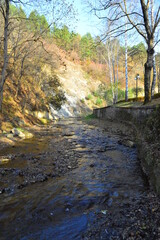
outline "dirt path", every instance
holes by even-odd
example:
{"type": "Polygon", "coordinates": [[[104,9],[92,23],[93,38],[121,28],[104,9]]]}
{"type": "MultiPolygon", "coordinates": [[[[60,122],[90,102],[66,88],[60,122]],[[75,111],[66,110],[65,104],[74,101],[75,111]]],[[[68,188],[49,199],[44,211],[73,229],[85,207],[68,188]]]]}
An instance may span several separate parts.
{"type": "Polygon", "coordinates": [[[73,239],[98,239],[159,239],[160,227],[159,229],[160,212],[159,199],[149,190],[137,159],[137,153],[134,144],[132,145],[134,130],[130,127],[125,125],[108,122],[101,123],[96,120],[92,120],[89,125],[79,120],[71,120],[61,121],[51,126],[38,129],[34,129],[35,138],[19,142],[16,146],[4,150],[0,152],[1,158],[9,159],[6,163],[0,166],[0,226],[1,232],[0,239],[5,240],[17,239],[26,240],[49,239],[60,240],[64,238],[68,240],[73,239]]]}

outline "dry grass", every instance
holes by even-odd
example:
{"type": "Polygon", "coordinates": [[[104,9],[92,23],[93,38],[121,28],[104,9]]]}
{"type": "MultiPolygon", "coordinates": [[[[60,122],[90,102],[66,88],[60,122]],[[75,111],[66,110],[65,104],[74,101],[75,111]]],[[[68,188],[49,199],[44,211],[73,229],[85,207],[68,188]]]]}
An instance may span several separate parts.
{"type": "Polygon", "coordinates": [[[140,101],[127,101],[129,102],[122,101],[116,104],[115,106],[118,107],[139,107],[144,106],[142,107],[147,106],[145,107],[150,106],[156,106],[160,105],[160,97],[155,99],[154,99],[150,102],[144,105],[143,102],[143,101],[141,98],[140,101]]]}

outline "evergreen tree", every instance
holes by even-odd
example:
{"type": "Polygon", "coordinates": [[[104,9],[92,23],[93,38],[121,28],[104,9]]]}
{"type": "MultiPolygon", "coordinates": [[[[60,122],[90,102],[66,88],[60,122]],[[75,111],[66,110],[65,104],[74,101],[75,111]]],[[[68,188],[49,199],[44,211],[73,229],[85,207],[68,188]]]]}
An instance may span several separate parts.
{"type": "Polygon", "coordinates": [[[82,37],[80,42],[81,58],[84,59],[93,59],[95,55],[95,44],[94,40],[91,35],[92,34],[88,33],[82,37]]]}

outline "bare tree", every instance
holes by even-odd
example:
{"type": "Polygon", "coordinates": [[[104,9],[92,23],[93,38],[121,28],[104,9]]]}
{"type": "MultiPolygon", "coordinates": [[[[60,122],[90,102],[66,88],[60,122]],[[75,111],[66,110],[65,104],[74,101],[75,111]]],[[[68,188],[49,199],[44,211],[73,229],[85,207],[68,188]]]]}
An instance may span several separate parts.
{"type": "MultiPolygon", "coordinates": [[[[15,19],[11,18],[10,17],[10,7],[12,3],[17,4],[22,4],[26,6],[28,4],[33,7],[36,8],[36,3],[38,3],[38,9],[40,5],[40,1],[36,0],[29,1],[17,0],[0,0],[0,12],[3,17],[4,24],[3,39],[1,42],[3,42],[3,60],[1,76],[0,81],[0,111],[2,111],[3,93],[4,86],[6,79],[7,71],[7,67],[9,62],[9,58],[14,56],[14,60],[17,60],[17,55],[15,55],[16,49],[20,49],[20,44],[23,50],[25,49],[22,47],[23,43],[26,47],[26,43],[32,42],[32,46],[36,44],[34,43],[38,41],[43,44],[41,41],[41,37],[42,35],[47,29],[39,33],[34,34],[34,33],[24,37],[26,37],[26,39],[21,42],[21,44],[18,43],[20,42],[15,42],[13,47],[11,51],[8,53],[8,45],[9,35],[11,34],[10,27],[12,21],[16,21],[18,18],[16,15],[15,19]]],[[[43,11],[45,11],[49,5],[50,4],[52,4],[53,15],[55,19],[52,19],[52,24],[57,22],[58,21],[60,22],[64,17],[69,18],[70,14],[72,14],[72,4],[67,2],[64,0],[57,0],[59,1],[51,0],[41,0],[41,4],[44,6],[43,11]],[[47,5],[44,4],[47,3],[47,5]]],[[[18,82],[20,82],[21,78],[22,78],[24,66],[24,62],[31,52],[32,51],[25,51],[25,53],[22,51],[21,57],[19,57],[21,60],[20,74],[18,78],[18,82]]],[[[50,27],[51,25],[47,26],[50,27]]]]}
{"type": "MultiPolygon", "coordinates": [[[[156,68],[156,64],[155,53],[154,51],[153,60],[153,77],[151,91],[151,97],[155,96],[154,95],[156,83],[156,75],[157,77],[156,68]]],[[[151,0],[151,24],[153,30],[154,24],[154,0],[151,0]]],[[[153,37],[153,45],[155,41],[154,39],[154,35],[153,37]]]]}
{"type": "Polygon", "coordinates": [[[158,93],[160,93],[160,67],[159,65],[158,72],[158,93]]]}
{"type": "Polygon", "coordinates": [[[119,43],[117,39],[113,39],[115,40],[110,40],[106,41],[106,42],[103,49],[103,53],[101,56],[106,64],[108,66],[107,71],[106,77],[108,77],[108,71],[109,69],[109,74],[110,84],[112,95],[112,101],[114,105],[117,101],[118,97],[118,75],[119,57],[119,43]]]}
{"type": "Polygon", "coordinates": [[[112,65],[113,67],[112,63],[113,51],[113,46],[111,42],[112,41],[108,41],[106,44],[107,59],[105,59],[107,64],[108,64],[109,70],[110,81],[112,93],[113,100],[113,104],[115,100],[114,101],[115,97],[114,89],[113,78],[113,74],[112,65]]]}
{"type": "MultiPolygon", "coordinates": [[[[128,43],[127,28],[127,24],[126,25],[125,40],[125,71],[126,83],[125,96],[125,100],[127,103],[128,99],[128,43]]],[[[126,23],[127,23],[127,19],[126,18],[126,23]]]]}
{"type": "Polygon", "coordinates": [[[2,108],[3,94],[3,88],[5,81],[5,76],[8,63],[8,33],[9,17],[9,2],[11,1],[7,0],[3,1],[5,2],[1,1],[0,5],[0,9],[2,13],[4,20],[4,41],[3,46],[4,44],[3,55],[3,63],[1,76],[0,87],[0,112],[2,108]]]}
{"type": "Polygon", "coordinates": [[[119,77],[119,44],[117,44],[117,58],[116,62],[117,72],[117,77],[116,86],[117,86],[116,90],[115,99],[116,97],[115,102],[119,101],[118,100],[118,91],[119,77]]]}
{"type": "Polygon", "coordinates": [[[157,54],[156,58],[157,72],[157,83],[158,89],[158,93],[160,93],[160,53],[158,54],[157,54]]]}
{"type": "MultiPolygon", "coordinates": [[[[93,2],[89,0],[90,6],[98,18],[102,19],[106,21],[107,19],[111,23],[112,27],[110,30],[109,35],[113,37],[116,37],[126,33],[125,26],[127,24],[127,31],[131,31],[131,30],[135,29],[141,37],[143,37],[146,42],[147,46],[147,60],[144,67],[145,68],[144,79],[145,99],[144,103],[151,101],[151,71],[153,67],[153,63],[154,49],[156,45],[160,39],[154,43],[154,36],[160,23],[160,5],[159,0],[155,0],[154,4],[157,10],[155,13],[155,18],[153,26],[152,25],[150,17],[151,7],[151,0],[135,0],[134,2],[129,0],[99,0],[95,2],[95,6],[91,3],[93,2]],[[127,17],[128,23],[124,23],[123,19],[127,17]]],[[[109,36],[104,36],[107,37],[109,36]]]]}

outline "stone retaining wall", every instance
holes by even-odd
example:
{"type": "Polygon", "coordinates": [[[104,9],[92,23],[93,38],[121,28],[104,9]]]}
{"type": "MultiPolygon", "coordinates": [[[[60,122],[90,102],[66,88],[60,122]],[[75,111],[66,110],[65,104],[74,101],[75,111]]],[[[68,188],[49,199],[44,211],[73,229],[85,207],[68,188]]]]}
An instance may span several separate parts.
{"type": "Polygon", "coordinates": [[[96,109],[93,110],[93,114],[97,117],[102,119],[117,120],[115,119],[124,120],[135,121],[138,123],[140,123],[144,121],[146,117],[150,115],[156,108],[155,106],[151,107],[135,107],[137,108],[130,107],[126,108],[120,107],[107,107],[96,109]]]}
{"type": "Polygon", "coordinates": [[[155,146],[151,146],[151,142],[145,141],[145,131],[147,130],[147,126],[146,124],[144,125],[146,119],[156,110],[156,106],[152,106],[154,107],[143,107],[135,108],[131,107],[127,108],[113,107],[107,107],[93,110],[93,114],[97,117],[101,119],[104,119],[116,121],[126,121],[131,122],[135,125],[137,130],[136,137],[138,153],[138,156],[141,161],[141,165],[143,170],[148,177],[149,182],[153,189],[160,195],[160,160],[157,154],[157,149],[155,149],[155,146]]]}

